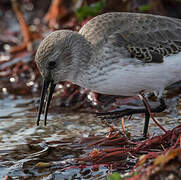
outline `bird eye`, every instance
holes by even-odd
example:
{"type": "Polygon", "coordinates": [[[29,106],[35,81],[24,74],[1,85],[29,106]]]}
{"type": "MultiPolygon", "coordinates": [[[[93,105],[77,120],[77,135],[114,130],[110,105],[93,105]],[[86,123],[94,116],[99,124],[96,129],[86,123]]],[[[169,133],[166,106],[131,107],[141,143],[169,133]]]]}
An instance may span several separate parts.
{"type": "Polygon", "coordinates": [[[55,67],[56,63],[55,61],[51,61],[49,62],[48,63],[48,69],[51,69],[55,67]]]}

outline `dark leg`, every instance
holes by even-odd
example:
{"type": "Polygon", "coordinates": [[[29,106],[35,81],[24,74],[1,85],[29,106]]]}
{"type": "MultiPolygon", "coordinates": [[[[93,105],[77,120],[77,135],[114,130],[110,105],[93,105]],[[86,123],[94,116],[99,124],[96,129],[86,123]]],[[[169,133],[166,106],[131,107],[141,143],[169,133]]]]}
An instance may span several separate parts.
{"type": "Polygon", "coordinates": [[[143,138],[146,138],[148,130],[149,123],[150,117],[149,112],[145,113],[145,120],[143,132],[143,138]]]}
{"type": "MultiPolygon", "coordinates": [[[[148,111],[147,106],[145,102],[145,101],[142,100],[143,103],[147,111],[145,114],[145,120],[143,133],[143,137],[146,137],[148,130],[149,123],[150,115],[148,111]]],[[[166,109],[166,105],[164,100],[165,99],[161,98],[158,100],[160,101],[160,105],[154,109],[156,111],[152,111],[150,112],[157,113],[164,111],[166,109]]]]}
{"type": "MultiPolygon", "coordinates": [[[[108,112],[100,113],[96,113],[97,117],[104,119],[115,119],[120,118],[124,116],[131,116],[129,115],[144,113],[144,114],[148,112],[147,111],[145,108],[128,108],[126,109],[120,110],[108,112]]],[[[160,105],[154,108],[150,108],[151,112],[154,113],[158,113],[163,111],[167,108],[166,107],[165,103],[163,99],[160,99],[160,105]]]]}
{"type": "MultiPolygon", "coordinates": [[[[156,108],[155,107],[155,112],[152,113],[159,113],[165,110],[166,109],[166,105],[164,100],[165,99],[161,98],[158,100],[160,101],[160,105],[156,108]]],[[[151,112],[152,112],[152,111],[151,110],[151,112]]]]}
{"type": "MultiPolygon", "coordinates": [[[[146,137],[148,129],[149,123],[150,114],[149,113],[146,105],[144,101],[143,101],[145,108],[135,108],[135,109],[133,108],[116,111],[110,112],[100,113],[96,113],[97,116],[102,119],[109,119],[113,120],[124,116],[128,116],[130,115],[144,113],[145,115],[145,121],[143,133],[143,137],[146,137]]],[[[164,98],[160,98],[159,101],[160,101],[160,105],[154,108],[150,108],[150,111],[153,113],[159,113],[165,110],[166,109],[166,105],[164,100],[162,99],[164,98]]]]}
{"type": "MultiPolygon", "coordinates": [[[[149,124],[149,120],[150,116],[157,125],[158,126],[165,132],[167,131],[157,122],[157,121],[152,114],[153,110],[152,112],[149,104],[150,103],[148,103],[146,98],[145,98],[144,94],[140,94],[142,95],[140,97],[144,105],[146,110],[147,110],[147,113],[145,113],[145,123],[144,127],[143,136],[146,137],[148,129],[149,124]]],[[[162,97],[161,99],[160,97],[159,102],[160,100],[160,104],[157,108],[156,107],[154,112],[162,112],[166,107],[166,105],[162,97]]]]}

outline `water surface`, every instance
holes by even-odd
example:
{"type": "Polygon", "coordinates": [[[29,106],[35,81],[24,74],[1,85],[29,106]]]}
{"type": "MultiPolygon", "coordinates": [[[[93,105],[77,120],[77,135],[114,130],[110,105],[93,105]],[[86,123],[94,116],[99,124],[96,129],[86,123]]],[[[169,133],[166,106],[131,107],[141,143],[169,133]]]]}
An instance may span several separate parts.
{"type": "MultiPolygon", "coordinates": [[[[29,96],[16,96],[2,93],[0,100],[0,179],[3,179],[7,175],[15,179],[71,179],[98,179],[106,176],[109,172],[109,167],[104,165],[100,165],[99,169],[95,170],[91,165],[83,168],[78,167],[74,160],[75,158],[82,157],[87,153],[91,152],[94,148],[86,148],[77,142],[77,140],[83,137],[96,136],[106,136],[109,131],[101,121],[92,114],[84,113],[76,113],[74,112],[64,113],[57,111],[60,107],[56,106],[56,109],[52,106],[48,115],[48,125],[45,127],[42,120],[39,127],[36,126],[36,120],[38,101],[38,97],[29,96]],[[39,162],[49,163],[54,166],[41,169],[36,167],[39,162]]],[[[179,100],[179,94],[167,96],[167,103],[169,107],[165,112],[160,114],[157,118],[162,125],[167,129],[171,129],[177,126],[181,121],[179,109],[180,105],[179,100]]],[[[138,115],[129,120],[125,120],[126,129],[130,132],[132,136],[141,136],[144,116],[142,115],[138,115]]],[[[151,121],[149,130],[150,136],[160,134],[163,132],[151,121]]],[[[126,172],[130,169],[126,169],[122,172],[126,172]]]]}

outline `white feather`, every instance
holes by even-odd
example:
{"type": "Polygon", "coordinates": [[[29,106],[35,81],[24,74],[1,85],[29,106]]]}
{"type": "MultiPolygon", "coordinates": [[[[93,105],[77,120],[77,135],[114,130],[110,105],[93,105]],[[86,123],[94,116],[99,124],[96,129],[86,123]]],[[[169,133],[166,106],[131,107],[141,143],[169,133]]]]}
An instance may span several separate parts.
{"type": "Polygon", "coordinates": [[[94,66],[90,67],[90,71],[88,77],[85,77],[86,81],[86,87],[96,92],[113,95],[131,96],[139,94],[141,91],[150,92],[154,91],[161,92],[166,87],[172,84],[181,80],[181,53],[177,53],[179,54],[172,55],[164,58],[164,63],[131,63],[128,65],[123,65],[125,61],[129,61],[131,59],[120,59],[119,62],[102,68],[102,72],[105,72],[100,74],[100,69],[94,66]]]}

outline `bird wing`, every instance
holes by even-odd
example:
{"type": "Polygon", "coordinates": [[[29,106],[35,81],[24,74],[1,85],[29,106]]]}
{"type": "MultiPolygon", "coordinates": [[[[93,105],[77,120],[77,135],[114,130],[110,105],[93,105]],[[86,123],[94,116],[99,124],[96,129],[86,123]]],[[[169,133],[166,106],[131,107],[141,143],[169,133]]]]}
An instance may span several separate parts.
{"type": "Polygon", "coordinates": [[[162,16],[158,16],[149,14],[131,13],[121,12],[114,12],[112,13],[107,13],[97,16],[84,25],[80,30],[79,33],[83,35],[98,51],[107,47],[114,49],[125,48],[124,50],[128,52],[124,55],[127,56],[134,57],[142,61],[147,62],[152,62],[159,63],[163,62],[164,56],[168,56],[172,54],[175,54],[181,51],[181,20],[179,19],[162,16]]]}
{"type": "MultiPolygon", "coordinates": [[[[125,52],[126,50],[125,56],[138,59],[146,63],[162,63],[164,60],[164,56],[169,56],[181,52],[181,20],[177,19],[158,16],[152,16],[146,15],[136,14],[136,16],[132,16],[128,21],[123,20],[121,26],[111,34],[108,36],[105,46],[113,47],[115,50],[123,47],[125,52]]],[[[124,52],[119,52],[122,53],[124,56],[124,52]]]]}

